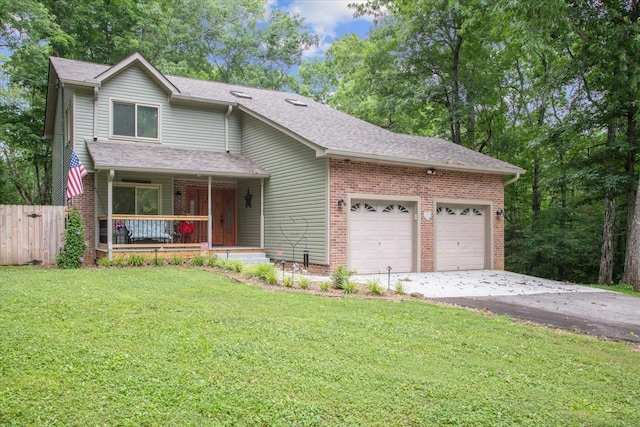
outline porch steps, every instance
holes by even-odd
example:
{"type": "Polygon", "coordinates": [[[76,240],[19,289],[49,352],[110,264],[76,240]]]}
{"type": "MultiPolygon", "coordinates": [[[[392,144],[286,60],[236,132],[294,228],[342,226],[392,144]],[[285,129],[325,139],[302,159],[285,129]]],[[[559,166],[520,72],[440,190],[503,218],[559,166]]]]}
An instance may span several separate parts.
{"type": "Polygon", "coordinates": [[[229,252],[228,254],[224,253],[218,253],[216,254],[219,258],[224,259],[228,257],[228,259],[238,260],[244,263],[248,264],[265,263],[269,263],[271,262],[264,252],[255,252],[229,252]]]}

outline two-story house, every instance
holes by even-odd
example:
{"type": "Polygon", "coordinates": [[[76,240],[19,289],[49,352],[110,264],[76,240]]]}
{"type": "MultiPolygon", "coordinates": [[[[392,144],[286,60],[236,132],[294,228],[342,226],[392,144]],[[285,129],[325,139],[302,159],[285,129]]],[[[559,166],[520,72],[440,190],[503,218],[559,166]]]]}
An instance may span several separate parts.
{"type": "Polygon", "coordinates": [[[53,143],[53,204],[64,204],[71,148],[90,174],[84,178],[84,192],[71,201],[83,214],[89,240],[88,259],[148,251],[166,257],[176,254],[188,256],[203,250],[227,256],[236,252],[259,252],[274,261],[307,261],[311,272],[327,273],[342,265],[360,273],[397,272],[503,268],[503,187],[517,179],[523,169],[444,140],[392,133],[299,95],[244,87],[162,74],[137,52],[113,66],[51,57],[44,136],[53,143]]]}

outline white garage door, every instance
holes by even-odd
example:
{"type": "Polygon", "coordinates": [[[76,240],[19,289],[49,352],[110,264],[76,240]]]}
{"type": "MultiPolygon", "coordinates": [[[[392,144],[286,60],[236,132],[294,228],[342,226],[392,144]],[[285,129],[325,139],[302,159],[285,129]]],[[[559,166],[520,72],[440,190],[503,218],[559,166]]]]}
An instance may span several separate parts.
{"type": "Polygon", "coordinates": [[[391,266],[394,273],[407,272],[413,271],[413,255],[414,251],[413,236],[414,215],[412,206],[407,203],[382,202],[374,201],[353,201],[349,218],[349,268],[360,274],[377,273],[387,272],[387,267],[391,266]]]}
{"type": "Polygon", "coordinates": [[[439,271],[462,270],[485,269],[486,239],[485,235],[486,213],[484,208],[478,207],[465,207],[441,206],[436,209],[436,264],[439,271]]]}

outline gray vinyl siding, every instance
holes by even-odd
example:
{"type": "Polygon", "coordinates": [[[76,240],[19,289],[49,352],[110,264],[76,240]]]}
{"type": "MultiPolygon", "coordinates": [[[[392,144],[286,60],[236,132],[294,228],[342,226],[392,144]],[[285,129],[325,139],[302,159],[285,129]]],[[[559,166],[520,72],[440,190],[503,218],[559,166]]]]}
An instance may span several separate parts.
{"type": "MultiPolygon", "coordinates": [[[[142,103],[160,106],[160,129],[159,142],[166,145],[187,148],[205,149],[221,151],[225,150],[225,136],[224,117],[227,110],[219,107],[201,107],[189,106],[179,103],[170,103],[168,93],[145,72],[139,66],[135,65],[124,70],[104,83],[100,90],[98,124],[98,136],[102,141],[110,138],[110,101],[115,100],[142,103]]],[[[239,152],[241,132],[239,115],[237,111],[233,111],[229,118],[229,147],[231,152],[239,152]]]]}
{"type": "MultiPolygon", "coordinates": [[[[135,186],[135,183],[123,183],[122,180],[126,179],[151,181],[152,185],[161,185],[161,210],[160,215],[173,215],[173,204],[174,200],[173,193],[173,178],[169,176],[143,174],[128,172],[116,172],[113,183],[114,187],[120,185],[135,186]]],[[[104,171],[99,173],[96,180],[96,184],[98,192],[97,197],[97,215],[107,215],[107,198],[108,176],[108,171],[104,171]]]]}
{"type": "Polygon", "coordinates": [[[74,137],[74,149],[80,161],[89,172],[93,172],[93,163],[86,147],[85,140],[93,138],[93,114],[94,108],[93,93],[90,91],[77,91],[74,100],[75,105],[74,108],[75,113],[73,139],[74,137]]]}
{"type": "MultiPolygon", "coordinates": [[[[326,264],[328,259],[326,238],[327,232],[327,215],[328,167],[326,159],[315,158],[315,151],[290,137],[250,116],[244,116],[243,121],[243,153],[268,171],[272,176],[265,180],[265,250],[271,259],[291,259],[292,246],[288,241],[294,242],[300,239],[305,227],[304,218],[309,222],[306,237],[296,246],[296,261],[301,262],[304,248],[309,251],[311,263],[326,264]],[[289,240],[282,235],[281,226],[285,230],[293,230],[293,234],[288,236],[289,240]],[[290,218],[296,219],[294,223],[290,218]]],[[[246,189],[239,187],[238,198],[246,189]]]]}
{"type": "Polygon", "coordinates": [[[246,181],[239,181],[237,187],[237,217],[238,229],[237,242],[238,246],[260,247],[260,211],[261,205],[260,184],[260,180],[248,180],[246,181]],[[247,207],[245,198],[248,190],[252,194],[251,207],[247,207]]]}

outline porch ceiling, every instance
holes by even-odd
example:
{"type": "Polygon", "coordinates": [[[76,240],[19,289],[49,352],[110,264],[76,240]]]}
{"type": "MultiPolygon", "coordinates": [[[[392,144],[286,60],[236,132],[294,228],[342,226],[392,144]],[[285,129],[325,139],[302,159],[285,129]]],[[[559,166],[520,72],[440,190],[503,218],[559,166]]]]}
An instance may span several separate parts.
{"type": "Polygon", "coordinates": [[[100,141],[86,140],[86,144],[93,161],[95,170],[106,170],[156,172],[186,175],[206,175],[245,178],[268,178],[270,174],[247,157],[241,154],[169,147],[156,143],[100,141]]]}

